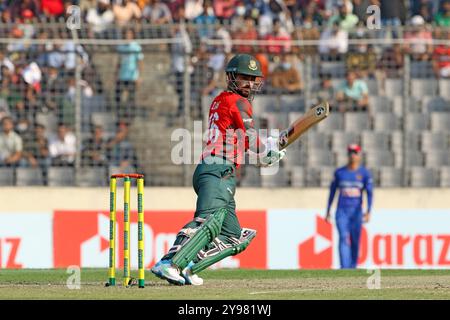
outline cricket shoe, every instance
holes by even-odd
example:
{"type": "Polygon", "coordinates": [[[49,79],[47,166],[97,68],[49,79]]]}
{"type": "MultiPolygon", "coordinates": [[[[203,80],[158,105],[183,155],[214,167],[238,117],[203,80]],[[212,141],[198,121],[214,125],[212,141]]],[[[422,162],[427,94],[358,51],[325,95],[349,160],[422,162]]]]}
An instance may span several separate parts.
{"type": "Polygon", "coordinates": [[[176,285],[184,285],[185,283],[185,279],[181,276],[178,268],[171,263],[171,260],[162,260],[155,264],[151,270],[151,272],[160,278],[166,280],[170,283],[176,285]]]}
{"type": "Polygon", "coordinates": [[[199,275],[193,274],[191,269],[194,264],[192,261],[191,261],[186,268],[182,271],[182,275],[185,280],[185,284],[188,285],[193,285],[198,286],[203,285],[203,279],[198,276],[199,275]]]}

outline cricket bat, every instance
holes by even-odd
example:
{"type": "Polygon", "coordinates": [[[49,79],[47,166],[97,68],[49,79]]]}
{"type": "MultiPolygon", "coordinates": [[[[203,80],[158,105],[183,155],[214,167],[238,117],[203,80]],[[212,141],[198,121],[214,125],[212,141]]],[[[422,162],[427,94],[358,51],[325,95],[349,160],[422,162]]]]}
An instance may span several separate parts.
{"type": "Polygon", "coordinates": [[[308,110],[308,111],[295,121],[285,130],[281,131],[278,142],[279,146],[279,150],[285,149],[287,147],[291,144],[310,128],[318,123],[324,119],[329,115],[329,106],[328,102],[323,102],[308,110]]]}

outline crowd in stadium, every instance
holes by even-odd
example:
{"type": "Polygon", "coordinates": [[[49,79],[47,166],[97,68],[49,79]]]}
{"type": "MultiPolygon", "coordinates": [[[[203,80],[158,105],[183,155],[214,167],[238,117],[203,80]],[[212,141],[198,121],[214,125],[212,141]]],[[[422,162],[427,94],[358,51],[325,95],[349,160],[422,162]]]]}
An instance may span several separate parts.
{"type": "MultiPolygon", "coordinates": [[[[65,22],[73,12],[66,9],[71,5],[78,5],[81,10],[83,37],[126,38],[132,40],[135,35],[117,32],[117,28],[133,26],[137,37],[147,37],[139,31],[142,24],[163,25],[185,22],[195,25],[198,33],[188,35],[199,40],[194,52],[192,61],[203,61],[211,72],[208,81],[197,88],[203,95],[213,95],[224,86],[223,65],[232,52],[246,52],[255,54],[267,75],[265,93],[299,94],[304,90],[305,82],[296,66],[306,53],[317,53],[320,61],[343,62],[346,72],[337,76],[348,80],[337,86],[331,81],[334,75],[325,73],[319,75],[321,80],[312,90],[316,97],[338,102],[339,110],[366,110],[368,106],[368,89],[365,79],[401,77],[404,54],[409,53],[413,61],[429,62],[431,67],[430,76],[437,78],[450,78],[449,45],[432,45],[432,39],[450,39],[450,32],[443,27],[450,27],[450,0],[251,0],[73,0],[25,0],[21,1],[1,0],[0,7],[2,38],[27,39],[46,39],[63,38],[68,41],[62,45],[50,44],[29,45],[25,42],[3,43],[0,52],[0,115],[3,130],[0,134],[0,166],[74,165],[77,138],[73,133],[75,102],[75,68],[78,56],[82,64],[82,96],[90,97],[103,90],[94,66],[90,61],[89,50],[69,40],[69,29],[46,28],[45,25],[55,21],[65,22]],[[387,37],[424,40],[422,43],[387,46],[381,52],[364,43],[354,46],[348,44],[348,39],[374,37],[387,37]],[[366,27],[369,5],[378,5],[381,10],[381,29],[376,33],[370,33],[366,27]],[[254,46],[250,44],[231,46],[230,39],[245,40],[284,40],[284,45],[254,46]],[[57,128],[47,128],[35,118],[37,113],[56,114],[58,121],[57,128]],[[223,47],[218,51],[210,50],[201,40],[205,38],[223,39],[223,47]],[[318,46],[304,47],[292,46],[290,40],[319,40],[318,46]],[[386,26],[395,27],[389,34],[386,26]],[[406,29],[394,29],[405,25],[406,29]]],[[[82,142],[84,164],[97,165],[116,163],[120,165],[134,165],[135,157],[127,138],[128,122],[118,124],[116,136],[102,138],[102,127],[92,127],[92,136],[82,142]]],[[[119,77],[116,81],[116,100],[120,100],[122,91],[128,91],[134,101],[135,83],[139,77],[123,79],[119,77]]],[[[174,73],[180,84],[183,80],[183,67],[177,68],[177,59],[172,59],[174,73]]],[[[142,55],[140,46],[132,44],[135,55],[142,55]]],[[[135,59],[134,68],[138,69],[141,57],[135,59]]],[[[180,36],[176,29],[170,36],[180,36]]],[[[177,91],[182,94],[182,86],[178,86],[177,91]]],[[[180,99],[180,111],[184,102],[180,99]]]]}
{"type": "Polygon", "coordinates": [[[411,16],[421,15],[427,23],[431,23],[441,26],[449,26],[448,0],[399,0],[395,1],[383,0],[254,0],[108,0],[27,0],[18,1],[2,0],[0,4],[0,9],[3,23],[32,20],[30,21],[66,18],[69,14],[66,9],[71,5],[78,5],[85,20],[93,25],[95,33],[104,30],[106,25],[114,23],[123,26],[134,20],[142,20],[155,24],[178,22],[184,19],[198,23],[230,22],[238,17],[250,17],[258,24],[260,37],[265,34],[272,24],[274,19],[280,20],[288,30],[294,25],[300,25],[307,28],[317,25],[332,23],[337,20],[341,20],[334,9],[342,5],[346,7],[349,13],[345,18],[342,27],[348,29],[359,23],[366,21],[367,15],[366,9],[370,5],[378,5],[381,10],[381,17],[385,25],[403,25],[411,16]]]}

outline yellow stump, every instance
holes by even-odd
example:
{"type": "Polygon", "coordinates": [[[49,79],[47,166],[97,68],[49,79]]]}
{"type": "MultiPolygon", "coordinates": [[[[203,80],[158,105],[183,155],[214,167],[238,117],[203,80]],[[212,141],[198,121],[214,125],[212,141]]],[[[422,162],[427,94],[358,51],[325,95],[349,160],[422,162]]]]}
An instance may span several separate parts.
{"type": "Polygon", "coordinates": [[[131,277],[130,266],[130,178],[125,176],[124,181],[124,278],[123,280],[124,286],[128,285],[131,277]]]}
{"type": "Polygon", "coordinates": [[[116,224],[116,178],[111,178],[110,181],[110,223],[109,238],[110,242],[109,257],[109,285],[115,285],[116,281],[115,276],[115,246],[116,224]]]}
{"type": "Polygon", "coordinates": [[[137,179],[138,203],[138,283],[140,288],[143,288],[145,283],[144,268],[144,222],[143,200],[144,184],[144,179],[142,178],[137,179]]]}

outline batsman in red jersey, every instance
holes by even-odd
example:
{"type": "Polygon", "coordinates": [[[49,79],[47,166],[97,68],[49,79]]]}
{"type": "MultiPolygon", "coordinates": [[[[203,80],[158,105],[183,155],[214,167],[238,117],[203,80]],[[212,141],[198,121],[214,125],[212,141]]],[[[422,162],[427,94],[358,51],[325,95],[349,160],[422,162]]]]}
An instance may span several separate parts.
{"type": "Polygon", "coordinates": [[[270,166],[282,159],[287,151],[278,149],[278,140],[272,137],[265,139],[259,136],[254,124],[251,102],[255,94],[261,90],[263,76],[259,62],[253,56],[246,54],[238,54],[232,58],[226,66],[227,90],[218,95],[213,101],[210,108],[208,140],[202,155],[201,163],[196,168],[193,178],[193,187],[198,197],[194,219],[180,230],[174,243],[168,252],[151,270],[155,275],[173,284],[182,285],[186,284],[203,285],[203,280],[196,274],[224,258],[243,252],[256,235],[256,230],[241,227],[236,215],[234,198],[236,186],[235,170],[244,162],[246,152],[255,153],[258,166],[270,166]]]}

